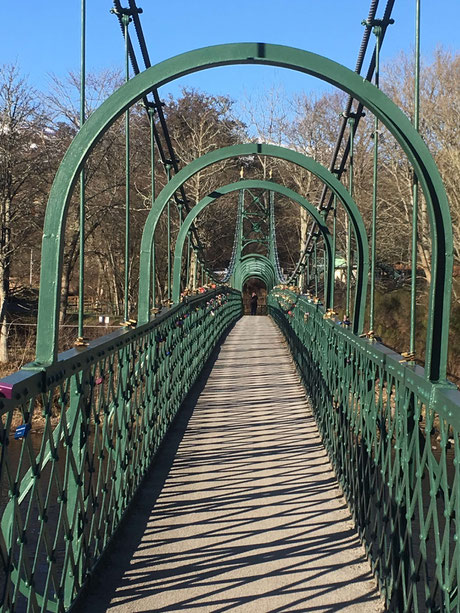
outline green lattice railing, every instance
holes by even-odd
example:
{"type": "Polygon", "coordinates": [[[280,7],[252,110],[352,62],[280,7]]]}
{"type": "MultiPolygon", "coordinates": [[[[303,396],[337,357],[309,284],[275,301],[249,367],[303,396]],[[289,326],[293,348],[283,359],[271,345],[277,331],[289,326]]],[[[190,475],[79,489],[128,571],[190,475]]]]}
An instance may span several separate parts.
{"type": "Polygon", "coordinates": [[[160,315],[152,322],[130,330],[121,330],[92,342],[88,348],[74,349],[60,355],[57,363],[40,372],[23,370],[0,381],[2,420],[2,452],[0,474],[3,509],[0,534],[2,610],[61,611],[69,607],[111,540],[177,411],[223,332],[241,313],[241,294],[233,290],[221,289],[192,299],[160,315]],[[43,432],[14,440],[15,426],[19,423],[43,432]]]}
{"type": "Polygon", "coordinates": [[[311,401],[319,429],[389,609],[400,612],[412,611],[453,612],[459,608],[458,588],[460,573],[460,529],[457,522],[460,512],[460,392],[450,383],[434,384],[428,381],[422,368],[405,363],[400,356],[382,345],[354,335],[334,319],[325,318],[323,307],[290,291],[275,289],[268,298],[269,312],[284,333],[311,401]]]}

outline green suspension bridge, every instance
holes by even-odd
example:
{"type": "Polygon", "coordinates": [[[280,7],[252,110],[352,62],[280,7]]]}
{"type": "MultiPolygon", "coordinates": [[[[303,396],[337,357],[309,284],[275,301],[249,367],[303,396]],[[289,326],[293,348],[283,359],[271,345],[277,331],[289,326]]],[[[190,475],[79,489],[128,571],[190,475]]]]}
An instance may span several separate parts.
{"type": "MultiPolygon", "coordinates": [[[[127,81],[86,119],[84,110],[85,6],[82,2],[82,124],[63,159],[52,186],[45,215],[35,361],[0,381],[2,421],[0,556],[2,611],[64,611],[82,605],[85,610],[207,610],[307,611],[314,601],[317,610],[377,610],[379,597],[369,580],[374,577],[388,611],[459,611],[460,549],[460,392],[446,377],[453,260],[452,226],[445,189],[430,152],[418,132],[418,96],[413,123],[379,88],[379,56],[395,2],[387,1],[381,19],[376,18],[379,1],[372,0],[355,71],[309,51],[265,43],[237,43],[197,49],[151,66],[136,0],[124,8],[115,0],[113,10],[124,33],[127,81]],[[219,66],[244,64],[277,66],[321,79],[349,95],[329,168],[296,151],[266,143],[244,143],[215,150],[179,168],[157,89],[180,77],[219,66]],[[104,134],[121,116],[126,118],[126,263],[130,249],[129,112],[140,101],[149,117],[152,173],[151,205],[142,234],[136,315],[128,299],[129,271],[125,265],[124,327],[88,343],[84,341],[85,245],[85,163],[104,134]],[[414,171],[411,326],[407,354],[401,356],[378,341],[373,332],[375,305],[378,143],[379,125],[385,126],[403,150],[414,171]],[[196,203],[186,195],[186,181],[221,161],[251,156],[276,158],[314,175],[323,185],[320,201],[314,203],[270,178],[227,181],[196,203]],[[80,185],[80,230],[79,339],[74,347],[59,354],[59,313],[66,222],[71,198],[80,185]],[[217,275],[204,259],[196,219],[220,198],[233,193],[239,199],[233,249],[225,275],[217,275]],[[424,367],[415,363],[415,334],[418,191],[423,193],[431,230],[432,252],[424,367]],[[354,137],[364,110],[375,117],[373,219],[370,240],[353,193],[354,137]],[[288,274],[279,263],[276,232],[276,197],[285,197],[303,208],[312,223],[297,264],[288,274]],[[159,310],[154,279],[159,219],[176,204],[181,223],[174,245],[168,228],[168,306],[159,310]],[[336,213],[342,206],[347,215],[346,320],[341,322],[334,311],[336,280],[336,213]],[[244,284],[255,279],[266,288],[268,317],[242,317],[244,284]],[[166,167],[167,183],[158,194],[154,181],[156,155],[166,167]],[[115,549],[119,553],[110,578],[104,580],[104,563],[115,549]],[[44,424],[39,446],[27,434],[39,418],[44,424]],[[337,500],[337,483],[346,499],[354,528],[337,500]],[[132,29],[137,37],[144,67],[140,67],[132,40],[132,29]],[[370,41],[375,42],[366,74],[362,73],[370,41]]],[[[419,6],[416,2],[416,88],[419,68],[419,6]]]]}

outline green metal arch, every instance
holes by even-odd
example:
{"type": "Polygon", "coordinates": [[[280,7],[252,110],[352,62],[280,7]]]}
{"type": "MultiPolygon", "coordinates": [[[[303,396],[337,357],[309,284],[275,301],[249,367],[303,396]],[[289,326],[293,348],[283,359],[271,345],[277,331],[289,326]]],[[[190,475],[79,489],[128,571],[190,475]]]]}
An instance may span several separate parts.
{"type": "Polygon", "coordinates": [[[275,286],[277,282],[275,270],[271,261],[265,256],[261,254],[252,253],[242,257],[241,261],[237,266],[235,272],[235,276],[237,280],[236,289],[242,291],[245,281],[251,278],[260,278],[265,284],[268,292],[275,286]]]}
{"type": "Polygon", "coordinates": [[[330,234],[322,216],[315,207],[299,194],[284,186],[274,182],[262,180],[243,180],[220,187],[211,193],[194,206],[183,222],[176,240],[174,258],[172,299],[175,304],[180,300],[180,284],[182,253],[187,234],[193,222],[200,213],[217,199],[226,194],[243,189],[263,189],[273,191],[283,195],[295,201],[306,210],[318,225],[325,242],[327,258],[327,280],[325,284],[325,304],[329,308],[331,291],[330,284],[333,279],[331,272],[333,264],[332,259],[332,242],[330,234]]]}
{"type": "Polygon", "coordinates": [[[151,255],[155,230],[163,210],[176,191],[191,177],[205,168],[217,162],[234,157],[253,155],[276,157],[291,162],[311,172],[325,183],[344,205],[348,214],[355,234],[357,250],[357,277],[355,297],[355,306],[353,314],[353,331],[360,334],[363,329],[365,313],[365,300],[366,296],[369,270],[369,252],[366,232],[363,220],[358,208],[344,185],[326,168],[311,158],[293,150],[273,145],[253,143],[247,143],[226,147],[212,151],[199,158],[194,160],[176,174],[166,185],[157,197],[147,218],[144,228],[141,245],[139,281],[138,322],[142,324],[147,322],[150,317],[150,308],[151,272],[152,260],[151,255]]]}
{"type": "Polygon", "coordinates": [[[260,64],[289,68],[317,77],[349,93],[377,116],[397,140],[410,160],[425,196],[430,220],[432,246],[432,282],[430,288],[426,351],[426,373],[431,380],[445,379],[446,373],[453,253],[452,229],[448,202],[439,172],[427,147],[407,117],[386,95],[356,73],[333,61],[307,51],[284,46],[261,43],[235,43],[202,48],[169,59],[140,73],[117,90],[90,116],[71,144],[59,168],[53,183],[46,212],[42,248],[42,266],[37,335],[37,365],[54,362],[57,352],[59,301],[66,215],[72,192],[84,163],[92,149],[105,132],[122,113],[149,92],[179,77],[212,67],[239,64],[260,64]]]}
{"type": "MultiPolygon", "coordinates": [[[[246,281],[252,278],[258,279],[262,281],[267,288],[267,292],[274,288],[276,284],[274,277],[266,278],[263,273],[257,270],[257,263],[255,266],[252,262],[240,273],[241,278],[241,282],[238,284],[242,286],[240,290],[241,292],[246,281]]],[[[239,290],[239,286],[234,288],[239,290]]]]}

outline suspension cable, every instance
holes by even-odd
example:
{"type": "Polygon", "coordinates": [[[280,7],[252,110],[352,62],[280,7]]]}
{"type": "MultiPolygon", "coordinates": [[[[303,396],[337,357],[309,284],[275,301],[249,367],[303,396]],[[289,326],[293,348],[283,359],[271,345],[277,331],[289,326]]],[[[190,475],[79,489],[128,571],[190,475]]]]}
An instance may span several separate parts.
{"type": "MultiPolygon", "coordinates": [[[[163,146],[160,136],[156,126],[154,126],[154,134],[160,158],[164,168],[166,164],[170,164],[175,173],[179,171],[179,166],[167,125],[163,110],[163,104],[160,99],[157,89],[152,90],[153,102],[148,100],[147,96],[143,96],[143,103],[145,108],[153,107],[157,113],[164,141],[165,141],[167,152],[163,146]]],[[[128,12],[132,18],[134,27],[144,64],[145,69],[152,67],[139,15],[142,13],[142,9],[138,8],[135,0],[128,0],[129,9],[122,9],[120,0],[113,0],[114,8],[113,12],[117,15],[123,34],[122,19],[122,14],[128,12]]],[[[134,48],[130,40],[128,40],[128,51],[133,71],[135,75],[140,74],[140,69],[134,48]]],[[[180,198],[174,193],[174,199],[177,205],[183,204],[187,213],[190,211],[189,201],[186,195],[184,186],[179,186],[180,198]]],[[[195,223],[191,226],[190,232],[193,238],[191,239],[192,245],[197,247],[197,256],[203,249],[197,231],[195,223]]]]}
{"type": "Polygon", "coordinates": [[[274,193],[272,190],[270,193],[270,238],[272,244],[273,254],[273,258],[274,260],[276,273],[278,278],[281,283],[286,283],[286,278],[280,266],[276,235],[275,212],[274,206],[275,202],[274,197],[274,193]]]}
{"type": "Polygon", "coordinates": [[[244,197],[244,190],[239,190],[238,195],[237,220],[236,220],[234,238],[232,252],[228,268],[226,273],[219,282],[225,283],[229,280],[232,275],[234,271],[239,252],[239,240],[242,224],[243,201],[244,197]]]}
{"type": "MultiPolygon", "coordinates": [[[[346,142],[340,164],[336,167],[337,161],[341,148],[347,124],[347,118],[350,114],[354,98],[350,95],[346,104],[337,139],[331,159],[329,170],[341,178],[345,170],[349,154],[349,142],[346,142]]],[[[356,64],[355,72],[360,75],[364,61],[379,2],[378,0],[372,0],[368,17],[363,23],[365,28],[356,64]]],[[[288,284],[295,276],[307,254],[312,252],[311,244],[313,239],[318,237],[317,224],[313,222],[305,241],[305,245],[298,262],[288,281],[288,284]]],[[[381,28],[380,45],[381,49],[386,33],[387,27],[395,21],[390,17],[396,0],[388,0],[383,17],[380,21],[381,28]]],[[[329,190],[325,185],[317,205],[318,210],[326,210],[326,216],[332,208],[333,200],[333,194],[329,193],[329,198],[325,200],[329,190]]],[[[376,52],[375,47],[364,79],[372,81],[375,68],[376,52]]],[[[356,118],[354,129],[356,133],[360,119],[363,115],[363,105],[358,103],[355,114],[356,118]]]]}
{"type": "MultiPolygon", "coordinates": [[[[157,128],[154,125],[154,136],[163,164],[170,163],[175,172],[179,171],[178,163],[173,147],[162,108],[163,105],[158,94],[158,89],[151,91],[155,102],[150,102],[145,96],[144,101],[144,107],[153,106],[157,112],[169,158],[165,154],[157,128]]],[[[347,124],[347,117],[351,110],[354,99],[350,94],[348,99],[330,165],[330,170],[335,172],[339,179],[344,172],[349,153],[349,143],[346,144],[339,168],[335,168],[347,124]]],[[[372,0],[369,11],[368,19],[364,22],[365,28],[356,64],[355,72],[360,74],[364,61],[379,0],[372,0]]],[[[149,68],[151,63],[139,16],[142,11],[136,5],[136,0],[128,0],[129,6],[129,12],[132,17],[138,41],[145,67],[149,68]]],[[[306,238],[304,249],[294,270],[286,282],[290,282],[297,275],[300,268],[304,263],[305,256],[311,249],[311,241],[319,236],[314,222],[306,238]]],[[[387,26],[394,21],[390,18],[395,0],[388,0],[381,26],[380,47],[383,42],[387,26]]],[[[324,185],[317,209],[326,211],[326,216],[332,207],[333,197],[331,193],[326,203],[328,188],[324,185]]],[[[128,52],[135,75],[140,72],[134,49],[130,40],[128,40],[128,52]]],[[[183,204],[187,212],[191,209],[183,185],[178,190],[181,194],[180,199],[174,195],[177,204],[183,204]]],[[[195,224],[194,223],[189,231],[196,241],[195,246],[192,238],[192,248],[197,247],[197,257],[203,249],[200,243],[195,224]]],[[[367,72],[366,79],[371,80],[374,72],[376,51],[374,50],[367,72]]],[[[121,23],[121,15],[127,9],[122,9],[120,0],[113,0],[115,11],[121,23]]],[[[356,114],[357,118],[354,127],[355,132],[364,106],[359,103],[356,114]]]]}

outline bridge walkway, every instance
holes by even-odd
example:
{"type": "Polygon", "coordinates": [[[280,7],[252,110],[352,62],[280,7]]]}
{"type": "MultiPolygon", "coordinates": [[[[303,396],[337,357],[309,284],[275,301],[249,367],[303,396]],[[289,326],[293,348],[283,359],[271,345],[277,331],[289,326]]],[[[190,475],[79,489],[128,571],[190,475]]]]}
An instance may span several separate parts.
{"type": "Polygon", "coordinates": [[[129,612],[152,611],[244,612],[313,611],[375,612],[383,610],[369,568],[316,428],[308,403],[281,335],[269,317],[242,317],[230,332],[199,386],[176,422],[150,475],[100,572],[93,578],[89,591],[77,610],[129,612]]]}

